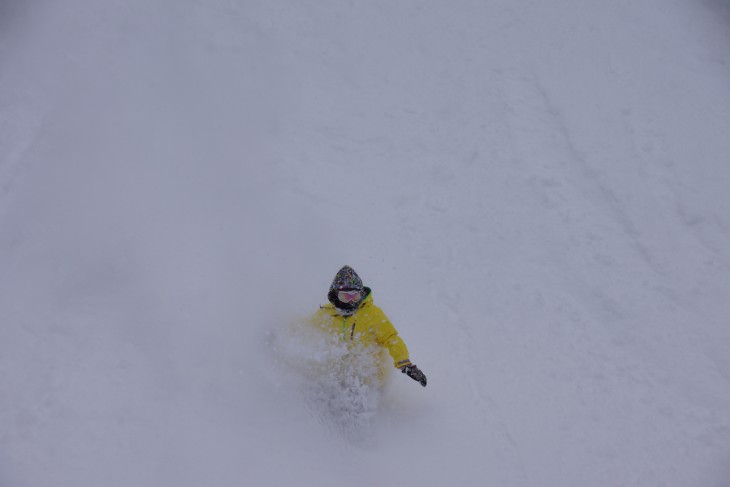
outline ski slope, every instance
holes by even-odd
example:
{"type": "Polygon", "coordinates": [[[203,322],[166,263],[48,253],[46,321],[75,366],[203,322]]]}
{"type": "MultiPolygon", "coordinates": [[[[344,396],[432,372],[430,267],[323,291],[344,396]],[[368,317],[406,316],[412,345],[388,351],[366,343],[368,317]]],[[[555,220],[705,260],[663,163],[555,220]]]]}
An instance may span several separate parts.
{"type": "Polygon", "coordinates": [[[719,0],[575,1],[477,0],[391,2],[175,0],[0,2],[0,487],[376,485],[727,487],[730,481],[730,143],[730,6],[719,0]],[[357,440],[342,433],[306,394],[312,379],[281,362],[320,356],[285,331],[324,303],[330,280],[344,263],[356,268],[430,380],[426,389],[396,373],[379,399],[378,413],[357,440]]]}

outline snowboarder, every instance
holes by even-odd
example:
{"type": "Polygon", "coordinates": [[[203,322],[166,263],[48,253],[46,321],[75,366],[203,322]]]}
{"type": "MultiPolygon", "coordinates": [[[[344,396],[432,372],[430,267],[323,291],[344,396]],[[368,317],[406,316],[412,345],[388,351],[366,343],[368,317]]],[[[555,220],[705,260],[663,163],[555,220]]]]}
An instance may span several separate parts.
{"type": "Polygon", "coordinates": [[[330,287],[328,294],[329,303],[321,307],[311,320],[313,324],[331,334],[336,334],[349,346],[361,345],[367,347],[373,346],[386,348],[393,360],[394,366],[402,372],[425,387],[428,383],[425,374],[414,364],[410,361],[408,349],[393,325],[380,308],[373,303],[371,289],[363,285],[362,280],[350,266],[344,266],[337,273],[330,287]]]}

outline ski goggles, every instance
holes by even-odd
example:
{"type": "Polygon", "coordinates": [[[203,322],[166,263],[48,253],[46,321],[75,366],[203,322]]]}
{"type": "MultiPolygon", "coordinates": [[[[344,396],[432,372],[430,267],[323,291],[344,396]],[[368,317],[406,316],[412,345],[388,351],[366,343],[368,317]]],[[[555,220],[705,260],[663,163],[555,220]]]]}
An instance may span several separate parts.
{"type": "Polygon", "coordinates": [[[352,303],[360,301],[362,296],[362,292],[358,290],[348,290],[344,291],[339,291],[337,296],[340,301],[344,303],[352,303]]]}

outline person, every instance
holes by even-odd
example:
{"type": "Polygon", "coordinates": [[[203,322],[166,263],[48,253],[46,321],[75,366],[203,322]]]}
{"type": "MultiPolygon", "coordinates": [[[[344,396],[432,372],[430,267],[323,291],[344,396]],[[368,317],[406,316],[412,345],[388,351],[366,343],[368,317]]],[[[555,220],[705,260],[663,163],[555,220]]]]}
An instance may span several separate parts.
{"type": "Polygon", "coordinates": [[[330,287],[327,295],[329,303],[321,307],[310,320],[313,324],[328,333],[338,336],[338,340],[346,343],[348,347],[360,346],[387,349],[395,367],[412,379],[420,383],[424,388],[427,384],[427,377],[416,365],[411,362],[406,344],[399,336],[396,329],[381,309],[374,304],[371,289],[363,285],[363,281],[351,267],[346,265],[338,271],[330,287]]]}

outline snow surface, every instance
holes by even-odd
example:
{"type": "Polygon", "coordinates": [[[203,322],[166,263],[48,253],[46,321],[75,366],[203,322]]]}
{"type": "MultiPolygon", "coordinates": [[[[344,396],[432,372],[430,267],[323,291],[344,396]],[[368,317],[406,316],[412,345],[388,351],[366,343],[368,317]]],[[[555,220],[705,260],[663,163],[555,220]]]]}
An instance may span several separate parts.
{"type": "Polygon", "coordinates": [[[438,1],[232,0],[77,0],[24,2],[0,1],[0,487],[375,485],[728,487],[730,480],[730,9],[727,1],[470,0],[438,1]],[[323,302],[330,280],[343,263],[358,270],[430,379],[427,389],[395,373],[360,437],[347,436],[307,394],[308,376],[282,364],[281,353],[317,361],[318,356],[283,331],[323,302]]]}

